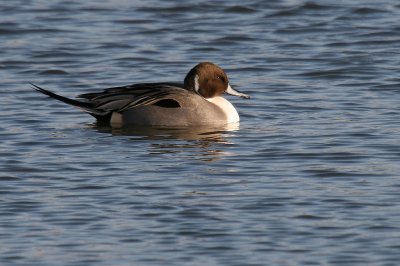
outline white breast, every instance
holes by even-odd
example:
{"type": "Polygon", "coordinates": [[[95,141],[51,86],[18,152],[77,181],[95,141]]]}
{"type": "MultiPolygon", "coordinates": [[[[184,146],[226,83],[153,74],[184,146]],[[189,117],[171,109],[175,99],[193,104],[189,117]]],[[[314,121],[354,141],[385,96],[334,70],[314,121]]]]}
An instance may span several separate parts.
{"type": "Polygon", "coordinates": [[[238,113],[234,107],[229,101],[222,97],[218,96],[217,97],[206,99],[207,100],[212,103],[216,105],[221,108],[227,117],[227,123],[232,123],[239,122],[240,119],[238,113]]]}

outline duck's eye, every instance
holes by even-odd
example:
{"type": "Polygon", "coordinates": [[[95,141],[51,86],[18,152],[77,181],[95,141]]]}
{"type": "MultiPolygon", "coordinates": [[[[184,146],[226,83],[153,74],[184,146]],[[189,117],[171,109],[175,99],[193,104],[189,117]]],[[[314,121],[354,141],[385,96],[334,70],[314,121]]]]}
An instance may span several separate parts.
{"type": "Polygon", "coordinates": [[[217,76],[217,79],[222,80],[220,81],[225,82],[225,78],[222,76],[217,76]]]}

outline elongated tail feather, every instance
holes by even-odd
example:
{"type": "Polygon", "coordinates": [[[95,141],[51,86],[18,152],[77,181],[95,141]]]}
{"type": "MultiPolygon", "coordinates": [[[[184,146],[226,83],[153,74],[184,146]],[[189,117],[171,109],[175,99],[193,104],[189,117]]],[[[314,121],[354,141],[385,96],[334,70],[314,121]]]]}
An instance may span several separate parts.
{"type": "Polygon", "coordinates": [[[93,116],[99,120],[105,120],[109,119],[110,115],[109,111],[95,109],[95,107],[90,103],[76,100],[65,97],[54,93],[48,90],[46,90],[34,84],[30,83],[36,91],[55,99],[65,103],[76,107],[88,113],[93,116]]]}

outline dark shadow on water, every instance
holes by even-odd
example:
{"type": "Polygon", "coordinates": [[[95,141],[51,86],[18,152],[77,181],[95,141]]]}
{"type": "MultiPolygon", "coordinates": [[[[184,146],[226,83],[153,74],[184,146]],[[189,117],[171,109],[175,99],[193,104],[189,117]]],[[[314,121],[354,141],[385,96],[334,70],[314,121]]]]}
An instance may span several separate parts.
{"type": "Polygon", "coordinates": [[[206,141],[222,143],[227,143],[226,138],[232,133],[239,130],[239,123],[235,123],[222,126],[207,126],[185,127],[147,127],[148,126],[138,127],[114,128],[108,126],[93,124],[92,127],[99,132],[103,133],[107,133],[118,136],[135,136],[140,137],[144,139],[155,140],[167,139],[186,140],[202,140],[206,141]]]}
{"type": "Polygon", "coordinates": [[[181,127],[182,128],[160,127],[142,127],[118,128],[112,128],[108,126],[91,125],[96,131],[107,134],[111,134],[114,136],[127,136],[132,137],[132,141],[145,141],[149,143],[148,150],[149,155],[159,154],[168,155],[179,155],[193,159],[209,162],[216,161],[230,154],[224,147],[235,144],[232,140],[235,131],[239,130],[239,123],[236,123],[217,127],[213,126],[181,127]]]}

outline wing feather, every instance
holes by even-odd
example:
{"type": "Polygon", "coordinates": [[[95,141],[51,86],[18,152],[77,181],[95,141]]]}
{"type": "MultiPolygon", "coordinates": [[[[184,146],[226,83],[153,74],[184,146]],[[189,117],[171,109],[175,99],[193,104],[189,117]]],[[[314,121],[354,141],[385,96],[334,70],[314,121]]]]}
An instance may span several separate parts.
{"type": "Polygon", "coordinates": [[[127,109],[140,106],[151,105],[161,100],[173,98],[173,95],[183,95],[188,92],[182,86],[182,84],[172,83],[143,83],[141,84],[137,84],[120,87],[116,87],[105,89],[104,91],[96,93],[88,93],[79,95],[78,97],[86,99],[88,103],[92,104],[95,109],[108,112],[121,112],[127,109]]]}
{"type": "Polygon", "coordinates": [[[187,96],[188,91],[184,89],[182,84],[174,83],[143,83],[119,87],[115,87],[106,89],[101,92],[89,93],[79,95],[78,97],[84,100],[76,100],[65,97],[39,87],[33,84],[35,90],[63,102],[77,107],[97,118],[98,120],[107,122],[110,118],[113,112],[122,112],[127,109],[136,107],[156,104],[158,102],[164,100],[172,100],[176,102],[178,101],[175,99],[181,99],[187,96]]]}

